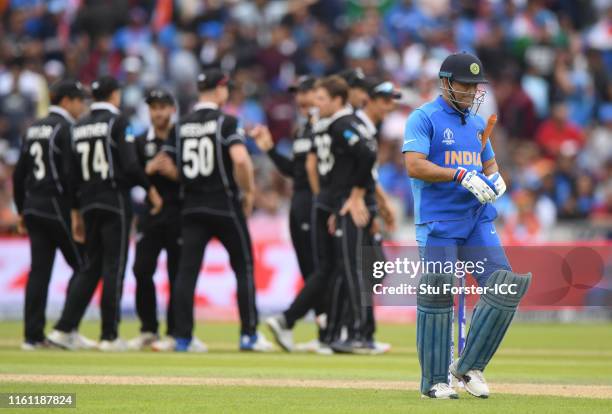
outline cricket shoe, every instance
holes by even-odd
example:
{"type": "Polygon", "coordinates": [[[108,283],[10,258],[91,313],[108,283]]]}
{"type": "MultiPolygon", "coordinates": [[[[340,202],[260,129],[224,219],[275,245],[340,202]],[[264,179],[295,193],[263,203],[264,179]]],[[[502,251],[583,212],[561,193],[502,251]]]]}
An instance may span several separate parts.
{"type": "Polygon", "coordinates": [[[319,346],[315,352],[319,355],[323,355],[327,356],[332,355],[334,354],[334,350],[330,347],[330,345],[323,342],[319,342],[319,346]]]}
{"type": "Polygon", "coordinates": [[[47,340],[46,339],[42,341],[24,341],[21,345],[21,350],[24,351],[34,351],[43,349],[47,349],[51,346],[47,340]]]}
{"type": "Polygon", "coordinates": [[[47,339],[49,343],[53,346],[66,350],[73,350],[77,349],[74,339],[74,335],[71,333],[65,332],[58,330],[53,330],[47,335],[47,339]]]}
{"type": "Polygon", "coordinates": [[[165,338],[154,341],[151,345],[152,351],[159,352],[167,352],[174,351],[176,346],[176,340],[171,336],[166,336],[165,338]]]}
{"type": "Polygon", "coordinates": [[[266,324],[272,332],[274,338],[281,348],[288,352],[292,352],[294,347],[293,335],[292,330],[288,328],[284,315],[278,315],[268,318],[265,322],[266,324]]]}
{"type": "Polygon", "coordinates": [[[240,343],[240,347],[239,347],[241,351],[264,352],[270,352],[274,350],[273,345],[262,333],[258,332],[256,334],[252,335],[245,334],[241,335],[240,343]]]}
{"type": "Polygon", "coordinates": [[[127,342],[119,338],[112,340],[101,340],[98,346],[98,350],[102,352],[124,352],[128,351],[128,347],[127,342]]]}
{"type": "Polygon", "coordinates": [[[330,346],[333,351],[337,353],[364,354],[369,354],[370,350],[366,343],[362,341],[351,339],[345,340],[338,340],[331,343],[330,346]]]}
{"type": "Polygon", "coordinates": [[[208,353],[208,346],[196,337],[192,338],[176,338],[175,341],[174,351],[177,352],[202,353],[208,353]]]}
{"type": "Polygon", "coordinates": [[[378,342],[373,340],[371,341],[366,341],[363,345],[363,347],[358,348],[355,353],[361,354],[374,355],[380,355],[389,352],[391,348],[390,344],[382,342],[378,342]]]}
{"type": "Polygon", "coordinates": [[[150,346],[159,339],[158,335],[152,332],[141,332],[137,337],[132,339],[128,341],[128,349],[133,350],[142,350],[150,346]]]}
{"type": "Polygon", "coordinates": [[[96,349],[98,346],[98,342],[94,340],[88,338],[80,334],[76,330],[71,333],[73,342],[75,349],[87,350],[96,349]]]}
{"type": "Polygon", "coordinates": [[[486,399],[489,395],[489,389],[481,370],[470,370],[462,375],[457,372],[457,370],[459,359],[450,365],[449,369],[452,375],[458,380],[462,382],[466,391],[476,397],[486,399]]]}
{"type": "Polygon", "coordinates": [[[446,383],[438,383],[434,384],[426,394],[422,394],[422,398],[445,399],[457,399],[460,397],[455,390],[446,383]]]}

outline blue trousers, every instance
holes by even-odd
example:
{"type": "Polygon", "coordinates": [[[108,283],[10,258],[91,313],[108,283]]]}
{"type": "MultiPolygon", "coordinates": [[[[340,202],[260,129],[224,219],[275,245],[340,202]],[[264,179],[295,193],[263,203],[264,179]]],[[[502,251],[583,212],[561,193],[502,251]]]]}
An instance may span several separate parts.
{"type": "Polygon", "coordinates": [[[471,274],[476,280],[479,286],[483,286],[494,271],[499,270],[512,270],[501,244],[499,237],[495,228],[494,221],[497,215],[494,207],[488,204],[481,206],[473,218],[464,220],[435,221],[416,226],[416,237],[420,255],[426,262],[439,261],[444,262],[449,261],[454,263],[458,261],[475,263],[480,261],[481,267],[471,274]]]}

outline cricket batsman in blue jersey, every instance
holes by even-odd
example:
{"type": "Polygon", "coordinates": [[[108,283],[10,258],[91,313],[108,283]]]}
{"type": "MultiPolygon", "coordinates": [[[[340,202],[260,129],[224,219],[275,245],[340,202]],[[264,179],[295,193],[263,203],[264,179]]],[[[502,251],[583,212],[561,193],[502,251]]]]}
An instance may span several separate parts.
{"type": "Polygon", "coordinates": [[[530,283],[531,274],[521,275],[512,272],[494,225],[497,214],[493,202],[505,192],[506,186],[499,172],[492,146],[488,139],[483,146],[482,137],[486,123],[476,112],[483,101],[485,92],[478,89],[478,84],[487,83],[481,61],[467,52],[449,55],[443,62],[439,73],[442,95],[412,112],[407,121],[403,149],[407,171],[411,179],[415,208],[416,237],[420,255],[427,262],[480,262],[484,271],[472,274],[480,287],[490,287],[480,298],[474,310],[464,350],[456,361],[451,361],[453,306],[453,295],[444,286],[452,286],[456,275],[442,272],[425,273],[421,276],[417,298],[417,348],[421,371],[421,394],[430,398],[455,399],[459,396],[448,383],[449,373],[464,383],[466,391],[477,397],[487,398],[490,392],[482,373],[499,346],[530,283]],[[511,293],[504,289],[493,290],[496,285],[512,286],[511,293]],[[422,285],[440,289],[422,289],[422,285]]]}

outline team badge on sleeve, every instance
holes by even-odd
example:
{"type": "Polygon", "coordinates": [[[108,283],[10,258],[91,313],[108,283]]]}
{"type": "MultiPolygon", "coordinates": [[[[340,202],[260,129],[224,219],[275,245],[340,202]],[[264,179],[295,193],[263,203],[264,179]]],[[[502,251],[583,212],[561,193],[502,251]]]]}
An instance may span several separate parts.
{"type": "Polygon", "coordinates": [[[125,132],[125,138],[126,142],[133,143],[135,139],[135,134],[134,136],[133,130],[131,126],[127,126],[125,132]]]}
{"type": "Polygon", "coordinates": [[[352,146],[353,145],[358,141],[359,141],[359,136],[355,131],[348,129],[343,132],[343,137],[347,140],[348,144],[352,146]]]}

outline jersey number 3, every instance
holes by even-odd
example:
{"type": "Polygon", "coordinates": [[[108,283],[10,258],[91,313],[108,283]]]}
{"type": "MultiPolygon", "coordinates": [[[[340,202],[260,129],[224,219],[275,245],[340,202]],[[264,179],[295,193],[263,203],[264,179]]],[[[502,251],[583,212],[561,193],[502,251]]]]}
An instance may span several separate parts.
{"type": "Polygon", "coordinates": [[[93,144],[93,148],[92,171],[99,174],[104,181],[108,177],[109,167],[106,157],[102,140],[98,139],[91,142],[84,141],[76,144],[76,149],[81,155],[81,161],[82,177],[84,181],[90,181],[89,155],[93,144]]]}
{"type": "Polygon", "coordinates": [[[200,175],[205,177],[210,175],[213,171],[214,167],[214,146],[212,141],[209,137],[206,136],[199,138],[184,139],[182,152],[183,170],[184,175],[189,179],[193,179],[200,175]]]}
{"type": "Polygon", "coordinates": [[[34,176],[36,180],[40,180],[44,178],[46,173],[45,165],[43,161],[43,148],[40,142],[34,142],[30,147],[29,151],[30,155],[34,158],[34,164],[35,164],[33,172],[34,176]]]}

